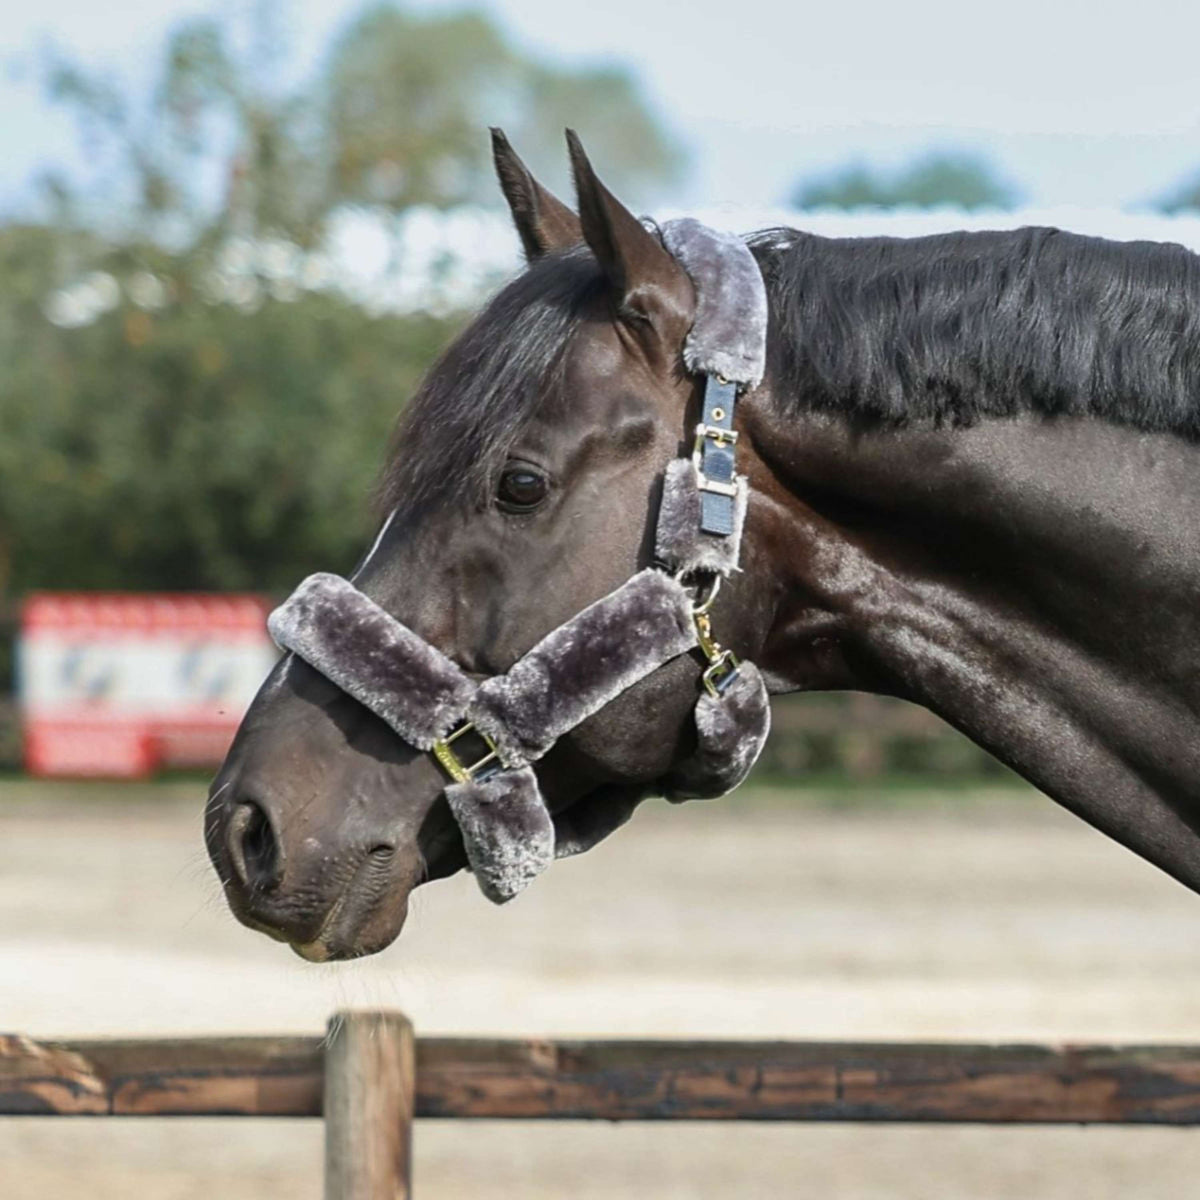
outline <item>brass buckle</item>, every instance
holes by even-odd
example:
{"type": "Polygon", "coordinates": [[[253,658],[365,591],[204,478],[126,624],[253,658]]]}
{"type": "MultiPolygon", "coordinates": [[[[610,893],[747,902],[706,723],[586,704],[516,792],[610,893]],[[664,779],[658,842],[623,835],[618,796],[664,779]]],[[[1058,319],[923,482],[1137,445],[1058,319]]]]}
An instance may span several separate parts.
{"type": "Polygon", "coordinates": [[[702,422],[696,426],[692,459],[697,475],[699,490],[711,492],[736,499],[738,492],[736,480],[729,483],[708,478],[703,469],[703,453],[706,439],[712,439],[718,447],[735,446],[739,436],[736,431],[706,424],[702,422]]]}
{"type": "Polygon", "coordinates": [[[465,722],[444,738],[433,742],[432,751],[438,762],[453,780],[460,783],[471,782],[478,778],[480,770],[490,763],[498,761],[499,757],[495,743],[488,735],[470,722],[465,722]],[[453,743],[469,732],[476,732],[488,747],[488,753],[473,763],[467,764],[460,759],[453,748],[453,743]]]}
{"type": "Polygon", "coordinates": [[[695,428],[695,437],[693,449],[694,456],[698,457],[703,454],[705,439],[712,439],[719,448],[735,446],[739,438],[738,431],[708,424],[701,422],[695,428]]]}
{"type": "Polygon", "coordinates": [[[733,498],[737,497],[738,492],[737,483],[728,483],[711,479],[698,468],[697,472],[698,480],[698,490],[711,492],[733,498]]]}

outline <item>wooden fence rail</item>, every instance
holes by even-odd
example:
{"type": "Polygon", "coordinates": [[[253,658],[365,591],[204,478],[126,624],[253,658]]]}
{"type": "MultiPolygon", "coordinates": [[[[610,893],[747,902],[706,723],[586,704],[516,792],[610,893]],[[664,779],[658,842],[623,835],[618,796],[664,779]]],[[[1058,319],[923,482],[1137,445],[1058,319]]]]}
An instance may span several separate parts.
{"type": "Polygon", "coordinates": [[[409,1023],[397,1013],[353,1013],[334,1016],[326,1038],[232,1038],[44,1043],[17,1036],[0,1037],[0,1115],[279,1116],[326,1117],[327,1200],[373,1200],[409,1196],[411,1118],[523,1119],[856,1121],[1200,1125],[1200,1046],[1073,1046],[858,1043],[414,1039],[409,1023]]]}

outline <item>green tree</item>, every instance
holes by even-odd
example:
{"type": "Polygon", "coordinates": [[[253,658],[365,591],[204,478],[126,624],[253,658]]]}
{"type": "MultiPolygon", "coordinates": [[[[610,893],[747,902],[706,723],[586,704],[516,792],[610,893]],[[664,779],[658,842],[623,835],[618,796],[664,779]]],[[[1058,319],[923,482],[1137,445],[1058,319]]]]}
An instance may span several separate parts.
{"type": "Polygon", "coordinates": [[[471,201],[494,203],[496,193],[481,131],[490,125],[502,125],[534,169],[552,176],[563,171],[563,127],[577,127],[614,186],[641,195],[676,181],[681,164],[680,151],[648,109],[629,70],[617,67],[562,69],[519,54],[490,20],[478,13],[417,16],[389,3],[365,10],[338,39],[328,60],[326,105],[334,188],[338,199],[401,208],[414,203],[448,205],[471,201]]]}
{"type": "MultiPolygon", "coordinates": [[[[319,242],[331,214],[347,203],[396,213],[416,204],[448,207],[470,202],[499,203],[490,165],[487,126],[502,124],[531,163],[564,163],[563,128],[577,127],[615,186],[641,198],[678,180],[682,151],[646,104],[631,73],[622,67],[560,68],[516,50],[493,20],[479,13],[416,15],[390,3],[366,8],[345,26],[311,73],[299,72],[288,56],[277,7],[259,3],[231,22],[205,15],[181,23],[168,38],[151,103],[139,105],[121,84],[61,58],[52,60],[46,77],[52,98],[74,108],[97,161],[112,165],[106,177],[86,184],[91,209],[97,189],[112,211],[118,203],[129,216],[128,227],[170,238],[279,235],[306,249],[319,242]]],[[[60,176],[54,183],[67,198],[81,190],[60,176]]]]}
{"type": "Polygon", "coordinates": [[[48,93],[78,116],[91,168],[48,175],[43,222],[0,227],[0,601],[35,587],[284,588],[315,567],[348,568],[370,532],[369,496],[394,417],[463,316],[374,314],[331,285],[312,286],[331,221],[347,206],[370,209],[389,220],[414,204],[451,205],[492,194],[486,125],[502,120],[534,157],[571,121],[612,130],[597,142],[601,158],[627,137],[638,144],[613,155],[618,177],[650,188],[673,178],[679,155],[623,70],[563,70],[519,54],[490,20],[479,15],[415,16],[395,7],[371,8],[351,22],[307,76],[292,61],[273,8],[258,5],[238,23],[198,17],[175,29],[164,44],[155,87],[149,96],[75,63],[56,58],[47,68],[48,93]]]}
{"type": "Polygon", "coordinates": [[[58,326],[45,318],[38,285],[62,248],[44,231],[11,228],[0,235],[0,276],[9,281],[0,299],[0,511],[9,586],[18,594],[30,588],[283,588],[321,562],[346,570],[370,531],[372,482],[396,412],[456,323],[453,319],[369,315],[337,294],[308,292],[288,301],[264,294],[250,310],[228,302],[202,302],[179,294],[187,278],[169,256],[113,248],[77,288],[99,292],[106,311],[76,328],[58,326]]]}
{"type": "Polygon", "coordinates": [[[906,207],[925,208],[948,206],[969,210],[983,208],[1011,209],[1017,201],[1016,190],[1001,178],[985,159],[966,153],[935,152],[927,155],[890,175],[861,163],[853,163],[827,174],[798,184],[791,195],[791,203],[800,209],[877,207],[888,208],[906,207]]]}
{"type": "Polygon", "coordinates": [[[1192,212],[1200,210],[1200,174],[1193,174],[1167,191],[1155,200],[1152,206],[1159,211],[1171,215],[1183,212],[1192,212]]]}

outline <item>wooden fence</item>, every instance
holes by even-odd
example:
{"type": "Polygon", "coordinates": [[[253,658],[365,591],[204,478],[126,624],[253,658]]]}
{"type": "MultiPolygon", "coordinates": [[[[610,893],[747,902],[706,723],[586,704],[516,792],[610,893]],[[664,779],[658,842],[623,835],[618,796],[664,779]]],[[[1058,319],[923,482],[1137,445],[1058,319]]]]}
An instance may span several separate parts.
{"type": "Polygon", "coordinates": [[[325,1117],[327,1200],[397,1200],[411,1196],[412,1118],[837,1121],[1200,1125],[1200,1046],[1081,1046],[739,1042],[415,1039],[410,1023],[398,1012],[338,1013],[324,1039],[297,1037],[65,1042],[40,1042],[17,1036],[0,1037],[0,1115],[325,1117]]]}

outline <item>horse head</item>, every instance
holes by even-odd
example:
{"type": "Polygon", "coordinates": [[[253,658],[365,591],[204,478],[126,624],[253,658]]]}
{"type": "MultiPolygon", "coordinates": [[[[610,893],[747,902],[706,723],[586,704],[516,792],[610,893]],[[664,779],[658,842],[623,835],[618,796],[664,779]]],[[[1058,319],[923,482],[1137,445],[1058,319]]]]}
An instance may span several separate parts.
{"type": "MultiPolygon", "coordinates": [[[[634,217],[599,181],[576,138],[569,136],[579,216],[539,186],[499,132],[493,134],[496,168],[528,260],[526,271],[501,291],[437,362],[400,419],[382,491],[387,515],[379,535],[352,576],[355,589],[474,681],[500,676],[548,634],[652,564],[666,467],[689,450],[702,403],[702,383],[683,363],[683,347],[698,307],[694,282],[655,231],[634,217]]],[[[447,780],[435,757],[404,742],[384,720],[294,653],[280,661],[249,709],[212,790],[206,816],[206,842],[234,912],[243,922],[288,942],[307,958],[322,959],[371,953],[393,941],[403,925],[412,888],[467,866],[462,834],[444,795],[447,780]]],[[[678,652],[561,736],[536,764],[537,785],[560,847],[586,847],[623,822],[642,798],[661,791],[689,794],[687,763],[697,752],[694,712],[704,656],[678,652]]],[[[729,579],[710,614],[726,644],[747,657],[761,646],[773,601],[748,569],[729,579]]],[[[756,552],[748,537],[742,560],[751,564],[756,552]]]]}

